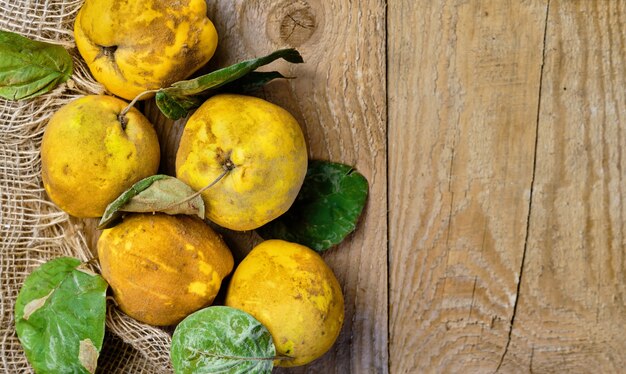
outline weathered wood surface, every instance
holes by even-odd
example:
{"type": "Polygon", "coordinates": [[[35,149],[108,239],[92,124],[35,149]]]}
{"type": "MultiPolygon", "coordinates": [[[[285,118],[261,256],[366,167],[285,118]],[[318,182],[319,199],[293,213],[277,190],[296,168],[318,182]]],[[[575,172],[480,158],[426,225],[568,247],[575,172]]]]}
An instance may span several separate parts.
{"type": "Polygon", "coordinates": [[[527,1],[394,1],[388,3],[389,186],[389,243],[390,373],[448,372],[535,372],[618,373],[626,368],[625,235],[624,181],[626,106],[626,1],[547,0],[527,1]]]}
{"type": "Polygon", "coordinates": [[[556,1],[552,0],[549,8],[537,138],[536,167],[526,253],[517,311],[513,326],[508,353],[502,364],[502,371],[511,371],[521,367],[537,372],[584,372],[623,373],[626,369],[626,188],[624,181],[626,160],[626,28],[626,1],[556,1]]]}

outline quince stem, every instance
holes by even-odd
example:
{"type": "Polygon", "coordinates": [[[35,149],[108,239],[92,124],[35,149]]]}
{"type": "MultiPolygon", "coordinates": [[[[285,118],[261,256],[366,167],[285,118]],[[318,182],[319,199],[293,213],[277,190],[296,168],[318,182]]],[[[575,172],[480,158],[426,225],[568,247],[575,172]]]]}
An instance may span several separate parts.
{"type": "Polygon", "coordinates": [[[179,205],[191,200],[198,196],[202,193],[216,184],[228,174],[232,170],[236,167],[230,160],[226,160],[228,161],[223,165],[223,172],[214,180],[211,183],[192,194],[179,201],[172,203],[159,211],[165,211],[179,205]]]}
{"type": "Polygon", "coordinates": [[[156,89],[158,90],[149,90],[142,92],[135,97],[120,113],[118,117],[121,123],[123,128],[125,129],[126,125],[125,116],[136,103],[136,102],[144,96],[148,94],[150,94],[158,92],[160,90],[156,89]]]}

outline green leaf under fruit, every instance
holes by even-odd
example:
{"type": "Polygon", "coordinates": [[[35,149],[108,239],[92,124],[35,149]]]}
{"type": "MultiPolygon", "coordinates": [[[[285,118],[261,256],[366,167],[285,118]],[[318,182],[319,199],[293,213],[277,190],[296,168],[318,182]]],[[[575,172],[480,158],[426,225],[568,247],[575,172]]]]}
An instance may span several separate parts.
{"type": "Polygon", "coordinates": [[[230,307],[222,306],[215,306],[203,309],[192,314],[183,320],[177,327],[173,335],[170,356],[176,374],[209,373],[271,373],[276,352],[270,333],[262,324],[247,313],[230,307]]]}
{"type": "Polygon", "coordinates": [[[342,164],[329,162],[311,160],[309,165],[303,185],[293,205],[286,213],[256,231],[265,239],[276,238],[298,243],[309,247],[317,251],[322,252],[343,241],[348,234],[355,230],[357,223],[367,199],[368,191],[368,183],[364,176],[350,166],[342,164]]]}
{"type": "Polygon", "coordinates": [[[16,300],[15,311],[16,331],[27,357],[35,372],[44,373],[94,373],[104,337],[106,308],[106,290],[108,285],[102,277],[82,267],[81,261],[74,258],[65,257],[52,260],[42,265],[27,277],[16,300]]]}
{"type": "Polygon", "coordinates": [[[38,96],[50,91],[59,84],[68,80],[73,72],[73,63],[70,55],[63,47],[58,45],[32,40],[17,34],[0,30],[0,97],[10,100],[22,100],[38,96]]]}
{"type": "Polygon", "coordinates": [[[194,190],[183,182],[176,178],[165,175],[155,175],[140,180],[111,203],[107,207],[99,223],[98,228],[101,229],[112,227],[123,212],[152,213],[157,212],[161,212],[172,215],[181,214],[195,215],[204,220],[205,206],[201,196],[196,194],[194,190]]]}
{"type": "Polygon", "coordinates": [[[263,57],[244,61],[212,72],[193,79],[176,82],[169,87],[159,90],[155,97],[157,105],[163,114],[170,119],[179,119],[187,115],[189,111],[198,107],[203,102],[202,98],[198,96],[232,83],[234,89],[248,89],[257,88],[270,81],[277,78],[285,78],[279,72],[259,72],[250,77],[245,77],[256,69],[281,58],[291,63],[303,63],[303,58],[296,49],[282,49],[263,57]]]}

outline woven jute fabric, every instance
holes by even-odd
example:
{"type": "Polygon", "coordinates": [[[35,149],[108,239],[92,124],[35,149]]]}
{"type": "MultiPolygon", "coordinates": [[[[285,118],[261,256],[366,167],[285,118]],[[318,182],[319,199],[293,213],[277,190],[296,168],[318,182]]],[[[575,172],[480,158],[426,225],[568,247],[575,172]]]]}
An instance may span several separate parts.
{"type": "MultiPolygon", "coordinates": [[[[63,45],[74,56],[74,73],[71,80],[45,95],[26,101],[16,102],[0,99],[0,348],[0,373],[25,373],[32,372],[15,332],[14,305],[20,288],[28,274],[48,260],[63,256],[72,256],[88,262],[93,257],[78,223],[48,201],[41,180],[40,146],[45,127],[50,117],[63,105],[83,95],[103,93],[103,89],[91,76],[75,47],[72,30],[75,17],[84,0],[0,0],[0,29],[15,32],[33,39],[63,45]]],[[[141,324],[120,312],[110,301],[107,311],[105,342],[100,356],[98,373],[167,373],[172,371],[169,359],[170,331],[141,324]]]]}

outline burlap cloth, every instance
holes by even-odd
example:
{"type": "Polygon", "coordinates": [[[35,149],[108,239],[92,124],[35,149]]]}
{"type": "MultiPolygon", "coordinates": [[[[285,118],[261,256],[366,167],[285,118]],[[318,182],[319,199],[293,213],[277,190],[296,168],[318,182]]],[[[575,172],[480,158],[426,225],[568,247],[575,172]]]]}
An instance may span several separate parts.
{"type": "MultiPolygon", "coordinates": [[[[0,0],[0,29],[19,33],[34,39],[60,44],[66,47],[74,57],[75,71],[71,81],[60,86],[52,92],[29,101],[15,102],[0,99],[0,277],[1,284],[0,303],[0,373],[19,373],[32,372],[14,330],[13,310],[17,295],[26,276],[47,260],[61,256],[72,256],[86,261],[92,257],[82,232],[74,227],[68,216],[46,200],[40,177],[40,144],[47,121],[58,108],[77,97],[86,94],[101,93],[103,88],[93,80],[75,48],[72,29],[75,16],[84,0],[0,0]]],[[[107,319],[107,333],[99,361],[99,373],[166,373],[172,371],[169,361],[170,335],[165,331],[139,323],[122,314],[109,304],[107,319]]]]}

